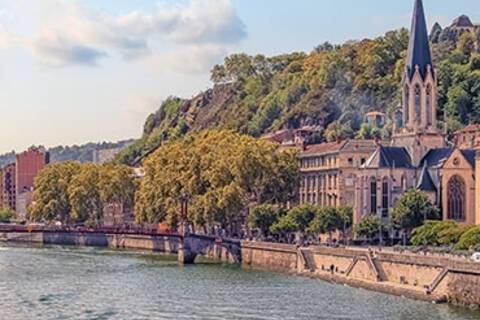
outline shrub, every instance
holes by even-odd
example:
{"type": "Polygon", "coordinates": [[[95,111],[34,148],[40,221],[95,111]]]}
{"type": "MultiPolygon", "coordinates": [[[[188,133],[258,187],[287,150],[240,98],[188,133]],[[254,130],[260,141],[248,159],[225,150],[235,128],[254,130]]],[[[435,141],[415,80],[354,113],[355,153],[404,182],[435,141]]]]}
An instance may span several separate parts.
{"type": "Polygon", "coordinates": [[[460,250],[468,250],[476,248],[480,245],[480,227],[473,227],[461,236],[459,241],[455,247],[455,249],[460,250]]]}

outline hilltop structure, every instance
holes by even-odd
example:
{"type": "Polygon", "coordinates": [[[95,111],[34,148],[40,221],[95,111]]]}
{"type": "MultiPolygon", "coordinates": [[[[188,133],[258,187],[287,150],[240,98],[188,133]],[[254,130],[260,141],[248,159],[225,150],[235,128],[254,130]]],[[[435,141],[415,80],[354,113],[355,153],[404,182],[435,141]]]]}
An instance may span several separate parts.
{"type": "MultiPolygon", "coordinates": [[[[457,132],[456,145],[447,141],[445,129],[440,129],[437,122],[437,104],[438,96],[436,71],[433,63],[422,0],[416,0],[413,13],[410,42],[401,87],[402,104],[394,113],[392,141],[386,142],[349,140],[351,141],[308,146],[300,153],[301,181],[299,192],[300,203],[307,203],[324,206],[335,206],[348,205],[354,207],[354,223],[358,223],[364,217],[376,215],[385,223],[389,222],[391,209],[405,191],[414,188],[425,192],[433,203],[442,208],[444,220],[453,220],[466,224],[480,224],[480,207],[476,210],[476,181],[480,179],[475,179],[477,166],[475,157],[477,145],[458,143],[464,140],[477,140],[478,133],[457,132]]],[[[466,19],[459,19],[455,24],[469,28],[466,19]]]]}

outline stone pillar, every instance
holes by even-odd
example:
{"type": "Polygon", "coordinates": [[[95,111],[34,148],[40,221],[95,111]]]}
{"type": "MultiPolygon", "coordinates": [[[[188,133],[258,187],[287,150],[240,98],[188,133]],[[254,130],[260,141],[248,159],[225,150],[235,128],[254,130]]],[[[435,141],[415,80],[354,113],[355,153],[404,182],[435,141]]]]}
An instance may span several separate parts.
{"type": "Polygon", "coordinates": [[[194,264],[197,254],[192,248],[192,241],[191,237],[188,235],[182,238],[180,245],[178,249],[178,262],[185,265],[188,264],[194,264]]]}

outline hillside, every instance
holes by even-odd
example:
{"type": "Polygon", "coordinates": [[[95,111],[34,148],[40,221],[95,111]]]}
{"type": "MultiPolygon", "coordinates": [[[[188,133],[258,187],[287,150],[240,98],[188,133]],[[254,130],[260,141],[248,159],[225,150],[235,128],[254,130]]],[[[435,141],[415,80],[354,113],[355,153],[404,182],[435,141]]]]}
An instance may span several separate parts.
{"type": "MultiPolygon", "coordinates": [[[[334,46],[328,43],[318,46],[310,53],[294,53],[271,57],[236,54],[225,58],[224,64],[215,66],[211,72],[212,88],[191,99],[172,97],[163,102],[158,111],[148,117],[145,123],[143,136],[118,156],[117,161],[129,164],[135,164],[166,140],[181,136],[189,132],[210,128],[224,128],[258,137],[265,133],[284,128],[296,128],[307,125],[313,125],[324,129],[323,139],[327,135],[325,131],[334,130],[345,136],[356,136],[361,126],[364,114],[369,111],[381,111],[389,114],[400,102],[399,89],[409,37],[407,30],[401,29],[372,40],[350,41],[342,45],[334,46]]],[[[454,130],[463,124],[480,121],[480,79],[479,34],[466,32],[462,34],[449,27],[443,29],[436,23],[431,35],[432,47],[439,80],[439,119],[448,123],[450,130],[454,130]]],[[[385,139],[389,134],[389,125],[381,133],[385,139]]]]}
{"type": "MultiPolygon", "coordinates": [[[[67,161],[70,160],[78,161],[84,163],[93,161],[93,153],[94,151],[125,147],[127,145],[133,142],[133,140],[127,140],[114,143],[107,142],[97,143],[88,143],[83,145],[65,146],[59,146],[52,148],[48,149],[50,156],[51,163],[67,161]]],[[[0,155],[0,168],[6,165],[15,161],[15,152],[12,152],[0,155]]]]}

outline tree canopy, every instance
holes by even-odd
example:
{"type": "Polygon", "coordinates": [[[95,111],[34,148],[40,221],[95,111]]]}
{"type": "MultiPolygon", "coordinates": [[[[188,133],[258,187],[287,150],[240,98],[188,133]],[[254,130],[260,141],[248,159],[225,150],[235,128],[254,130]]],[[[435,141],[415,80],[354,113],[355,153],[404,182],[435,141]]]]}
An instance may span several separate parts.
{"type": "Polygon", "coordinates": [[[275,144],[229,131],[204,131],[178,140],[166,143],[153,153],[144,163],[145,176],[141,183],[136,199],[136,217],[138,222],[167,222],[174,226],[179,220],[181,196],[187,195],[189,208],[189,217],[192,222],[207,229],[218,226],[230,231],[243,211],[252,203],[261,204],[283,204],[292,199],[298,177],[298,168],[295,152],[279,152],[275,144]]]}

